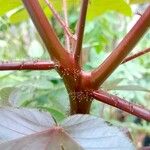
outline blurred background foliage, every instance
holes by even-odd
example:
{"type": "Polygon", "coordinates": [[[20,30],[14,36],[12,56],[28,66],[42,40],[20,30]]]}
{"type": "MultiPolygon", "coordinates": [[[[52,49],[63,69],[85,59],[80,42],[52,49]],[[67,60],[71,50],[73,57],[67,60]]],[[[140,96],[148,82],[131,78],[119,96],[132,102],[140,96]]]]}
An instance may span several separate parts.
{"type": "MultiPolygon", "coordinates": [[[[90,0],[89,9],[87,19],[83,48],[83,61],[84,63],[83,68],[88,71],[93,69],[99,65],[110,53],[131,28],[139,17],[138,13],[142,14],[148,5],[149,0],[133,0],[127,1],[121,0],[117,0],[117,3],[112,0],[99,1],[97,0],[90,0]],[[129,3],[133,4],[135,5],[130,5],[129,3]]],[[[69,105],[68,96],[61,78],[55,71],[0,71],[0,106],[30,107],[37,108],[48,111],[54,116],[57,121],[60,121],[66,117],[69,113],[69,105]]],[[[30,60],[34,61],[43,60],[48,60],[49,58],[48,54],[32,22],[28,17],[28,15],[20,0],[0,0],[0,59],[2,64],[5,61],[19,61],[30,60]]],[[[101,87],[109,92],[135,103],[142,105],[150,109],[150,53],[120,66],[106,82],[101,87]]],[[[134,140],[138,147],[142,146],[142,140],[144,144],[144,138],[149,137],[150,133],[149,123],[139,119],[119,110],[95,101],[94,101],[92,105],[91,113],[99,116],[116,125],[128,128],[131,133],[134,140]]],[[[80,0],[68,0],[69,25],[73,33],[75,31],[76,25],[79,16],[79,8],[80,0]]],[[[39,0],[46,14],[49,18],[63,44],[64,40],[63,33],[58,23],[52,16],[50,11],[44,2],[44,0],[39,0]]],[[[133,50],[132,54],[136,53],[146,48],[150,47],[150,31],[148,31],[133,50]]],[[[54,6],[61,16],[63,17],[61,0],[51,0],[54,6]]],[[[144,145],[149,145],[150,141],[144,145]]]]}

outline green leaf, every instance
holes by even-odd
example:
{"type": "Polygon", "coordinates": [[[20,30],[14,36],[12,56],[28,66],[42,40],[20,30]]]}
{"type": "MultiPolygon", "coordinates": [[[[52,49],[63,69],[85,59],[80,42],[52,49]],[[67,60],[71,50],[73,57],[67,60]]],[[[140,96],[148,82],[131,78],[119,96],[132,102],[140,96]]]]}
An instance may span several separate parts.
{"type": "MultiPolygon", "coordinates": [[[[17,11],[13,13],[12,14],[10,17],[10,23],[14,24],[19,23],[23,21],[28,19],[29,17],[29,15],[26,9],[25,8],[21,8],[23,9],[20,9],[17,11]]],[[[46,15],[46,16],[51,17],[52,17],[52,13],[48,6],[46,4],[44,0],[41,0],[39,1],[42,8],[43,8],[46,15]]],[[[60,2],[61,1],[57,1],[53,0],[51,1],[54,7],[57,11],[61,11],[62,9],[60,2]]]]}
{"type": "MultiPolygon", "coordinates": [[[[95,17],[100,15],[105,12],[110,10],[114,10],[123,14],[123,15],[130,16],[132,15],[132,12],[130,6],[123,0],[117,0],[117,3],[112,0],[91,0],[89,7],[88,14],[87,18],[89,19],[93,19],[95,17]]],[[[9,11],[13,9],[17,8],[17,7],[22,5],[21,0],[0,0],[0,4],[1,8],[0,11],[0,15],[3,15],[9,11]]],[[[13,23],[18,23],[27,19],[29,16],[26,10],[24,8],[13,13],[10,17],[10,22],[13,23]]],[[[46,15],[50,17],[52,16],[52,14],[45,2],[44,0],[40,0],[40,3],[42,7],[43,8],[46,15]]],[[[59,12],[62,11],[62,2],[54,0],[51,1],[51,2],[56,10],[59,12]]],[[[73,7],[77,8],[80,1],[79,0],[73,1],[75,0],[72,0],[68,1],[68,8],[70,9],[73,7]]]]}
{"type": "Polygon", "coordinates": [[[143,87],[136,85],[120,85],[122,86],[118,86],[108,89],[111,90],[116,90],[129,91],[139,91],[146,92],[150,92],[150,90],[147,89],[143,87]]]}
{"type": "Polygon", "coordinates": [[[30,45],[28,51],[28,55],[33,58],[39,58],[43,55],[44,51],[42,46],[41,45],[37,40],[33,40],[30,45]]]}
{"type": "Polygon", "coordinates": [[[105,90],[109,90],[114,89],[125,79],[123,78],[119,78],[112,80],[108,81],[110,80],[104,82],[102,86],[102,88],[105,90]]]}
{"type": "Polygon", "coordinates": [[[4,87],[6,88],[2,88],[0,91],[0,97],[3,99],[8,100],[10,93],[16,88],[10,87],[4,87]]]}
{"type": "Polygon", "coordinates": [[[15,106],[16,107],[20,106],[21,103],[25,100],[29,100],[33,98],[34,94],[34,92],[35,88],[31,87],[26,87],[22,88],[24,87],[21,87],[17,88],[11,92],[10,96],[9,97],[9,101],[11,105],[11,106],[15,106]]]}
{"type": "Polygon", "coordinates": [[[37,108],[41,109],[45,111],[47,111],[57,120],[55,121],[59,121],[58,122],[63,120],[65,118],[65,114],[63,114],[63,113],[59,111],[54,108],[46,107],[41,106],[37,108]]]}
{"type": "Polygon", "coordinates": [[[32,87],[39,90],[44,90],[48,89],[49,90],[54,88],[53,83],[52,85],[52,81],[51,83],[47,78],[38,78],[40,79],[36,79],[32,80],[34,79],[30,79],[24,82],[26,82],[27,83],[23,83],[25,84],[21,86],[32,87]]]}
{"type": "Polygon", "coordinates": [[[29,15],[27,11],[23,8],[20,9],[14,13],[9,17],[10,21],[10,23],[14,24],[19,23],[29,18],[29,15]]]}
{"type": "Polygon", "coordinates": [[[0,16],[3,15],[9,11],[17,7],[22,5],[22,4],[21,0],[0,0],[0,16]]]}
{"type": "Polygon", "coordinates": [[[130,4],[134,4],[143,3],[149,3],[150,1],[150,0],[129,0],[130,4]]]}
{"type": "Polygon", "coordinates": [[[0,99],[1,97],[0,104],[2,106],[10,106],[10,103],[9,98],[11,94],[15,89],[14,87],[4,87],[6,88],[2,88],[0,91],[0,99]]]}
{"type": "Polygon", "coordinates": [[[88,15],[87,16],[88,20],[90,20],[97,16],[98,16],[108,11],[113,10],[118,12],[126,16],[130,16],[132,15],[132,11],[130,5],[129,5],[123,0],[117,0],[117,2],[113,0],[91,0],[90,3],[88,11],[88,15]]]}

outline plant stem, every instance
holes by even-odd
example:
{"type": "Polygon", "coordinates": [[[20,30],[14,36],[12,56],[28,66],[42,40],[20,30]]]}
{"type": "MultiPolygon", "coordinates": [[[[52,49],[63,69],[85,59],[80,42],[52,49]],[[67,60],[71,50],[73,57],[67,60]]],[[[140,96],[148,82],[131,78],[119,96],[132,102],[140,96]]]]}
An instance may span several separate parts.
{"type": "MultiPolygon", "coordinates": [[[[49,61],[39,60],[27,61],[27,60],[25,61],[1,61],[0,64],[0,68],[1,72],[3,70],[48,70],[53,69],[57,67],[53,61],[49,61]]],[[[125,59],[124,60],[122,63],[123,64],[140,56],[150,52],[150,48],[148,48],[138,53],[128,57],[125,59]]]]}
{"type": "Polygon", "coordinates": [[[95,91],[91,94],[93,98],[95,98],[97,100],[107,104],[113,106],[129,113],[136,116],[146,120],[149,121],[150,121],[150,110],[145,109],[145,108],[135,104],[133,104],[127,101],[116,96],[110,94],[101,90],[99,91],[95,91]]]}
{"type": "MultiPolygon", "coordinates": [[[[52,12],[54,16],[59,23],[63,29],[65,33],[65,37],[67,35],[68,40],[70,37],[71,40],[75,41],[75,39],[73,35],[70,31],[69,29],[68,22],[66,23],[67,22],[63,20],[56,11],[53,6],[49,1],[50,0],[45,0],[46,3],[52,12]],[[69,38],[68,37],[69,35],[69,38]]],[[[70,44],[71,43],[67,43],[67,50],[70,50],[70,46],[69,48],[70,44]]]]}
{"type": "Polygon", "coordinates": [[[56,59],[58,61],[62,61],[60,62],[66,61],[66,59],[68,56],[68,54],[62,46],[55,33],[52,27],[49,23],[47,18],[44,13],[38,1],[39,0],[22,0],[32,19],[36,27],[48,50],[48,51],[52,58],[56,59]]]}
{"type": "MultiPolygon", "coordinates": [[[[66,27],[69,28],[68,18],[67,9],[67,1],[65,0],[63,0],[63,9],[65,21],[66,27]]],[[[66,47],[69,51],[70,49],[70,40],[66,32],[64,33],[65,35],[65,41],[66,47]]]]}
{"type": "Polygon", "coordinates": [[[49,70],[53,69],[57,67],[54,63],[55,62],[47,61],[42,61],[37,60],[33,61],[21,61],[23,62],[15,61],[8,61],[0,62],[0,69],[1,71],[12,70],[49,70]]]}
{"type": "Polygon", "coordinates": [[[115,50],[113,50],[113,51],[99,67],[92,72],[93,80],[93,81],[97,87],[101,85],[113,72],[120,64],[131,51],[140,39],[145,32],[146,32],[150,25],[150,5],[142,16],[134,26],[129,32],[123,39],[115,50]]]}
{"type": "MultiPolygon", "coordinates": [[[[60,66],[56,66],[53,62],[46,63],[46,65],[43,61],[40,65],[38,62],[30,64],[29,62],[20,63],[16,63],[12,64],[8,63],[4,66],[4,62],[2,65],[3,69],[6,68],[10,69],[11,67],[14,69],[34,69],[39,66],[43,69],[58,67],[57,70],[61,77],[62,77],[69,95],[71,108],[71,114],[83,113],[89,113],[91,104],[94,97],[98,100],[123,110],[131,114],[135,115],[144,119],[150,121],[150,111],[147,110],[137,105],[127,102],[120,98],[109,94],[103,91],[94,91],[95,89],[97,90],[99,85],[104,82],[109,75],[114,71],[125,58],[132,49],[136,44],[141,37],[146,31],[150,25],[150,5],[149,7],[129,33],[126,36],[119,45],[104,62],[101,66],[93,72],[89,73],[83,72],[79,64],[82,46],[85,24],[86,16],[88,5],[88,0],[82,0],[82,4],[80,16],[78,25],[77,38],[74,54],[70,54],[64,49],[54,31],[42,9],[38,1],[39,0],[22,0],[30,15],[37,29],[47,48],[49,53],[56,64],[58,62],[60,66]]],[[[55,17],[58,17],[57,13],[53,12],[55,17]]],[[[59,21],[62,21],[62,19],[58,18],[59,21]]],[[[66,23],[65,21],[64,27],[66,27],[66,23]]]]}
{"type": "Polygon", "coordinates": [[[123,64],[132,60],[138,57],[150,52],[150,48],[148,48],[135,54],[128,57],[123,60],[122,64],[123,64]]]}
{"type": "Polygon", "coordinates": [[[77,41],[75,47],[74,55],[75,61],[79,64],[82,47],[82,44],[83,40],[84,32],[86,17],[88,6],[88,4],[89,0],[82,0],[82,4],[81,9],[80,16],[78,24],[77,37],[77,41]]]}

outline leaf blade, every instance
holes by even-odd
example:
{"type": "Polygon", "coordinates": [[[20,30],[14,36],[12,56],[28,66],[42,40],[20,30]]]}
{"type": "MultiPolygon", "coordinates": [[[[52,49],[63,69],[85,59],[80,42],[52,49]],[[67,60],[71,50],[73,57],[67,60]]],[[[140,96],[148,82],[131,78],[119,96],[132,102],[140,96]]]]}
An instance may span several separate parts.
{"type": "Polygon", "coordinates": [[[1,141],[12,140],[18,138],[34,133],[47,129],[55,124],[52,117],[46,113],[33,109],[23,109],[11,108],[7,107],[9,108],[1,108],[0,111],[0,137],[1,141]]]}
{"type": "Polygon", "coordinates": [[[102,150],[106,149],[115,150],[120,150],[124,149],[133,150],[134,148],[130,141],[117,127],[110,126],[105,123],[102,119],[93,116],[87,115],[75,115],[66,119],[62,124],[62,126],[68,134],[72,137],[86,150],[102,150]]]}

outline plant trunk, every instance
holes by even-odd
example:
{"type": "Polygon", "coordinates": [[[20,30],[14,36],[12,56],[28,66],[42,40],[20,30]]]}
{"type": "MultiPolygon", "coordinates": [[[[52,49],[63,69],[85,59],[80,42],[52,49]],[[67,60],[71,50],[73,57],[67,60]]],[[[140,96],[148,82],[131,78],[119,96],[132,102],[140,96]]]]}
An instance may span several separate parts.
{"type": "Polygon", "coordinates": [[[91,105],[92,101],[92,99],[89,95],[89,92],[85,91],[78,91],[70,93],[69,92],[70,104],[70,113],[71,115],[76,114],[89,114],[90,112],[91,105]]]}
{"type": "Polygon", "coordinates": [[[92,99],[90,95],[91,91],[93,91],[92,85],[91,82],[91,75],[90,73],[86,73],[81,70],[76,64],[74,59],[70,54],[70,60],[68,60],[68,64],[64,64],[62,65],[58,68],[58,72],[63,79],[64,82],[67,90],[68,92],[69,97],[70,101],[70,114],[89,114],[92,101],[92,99]]]}

